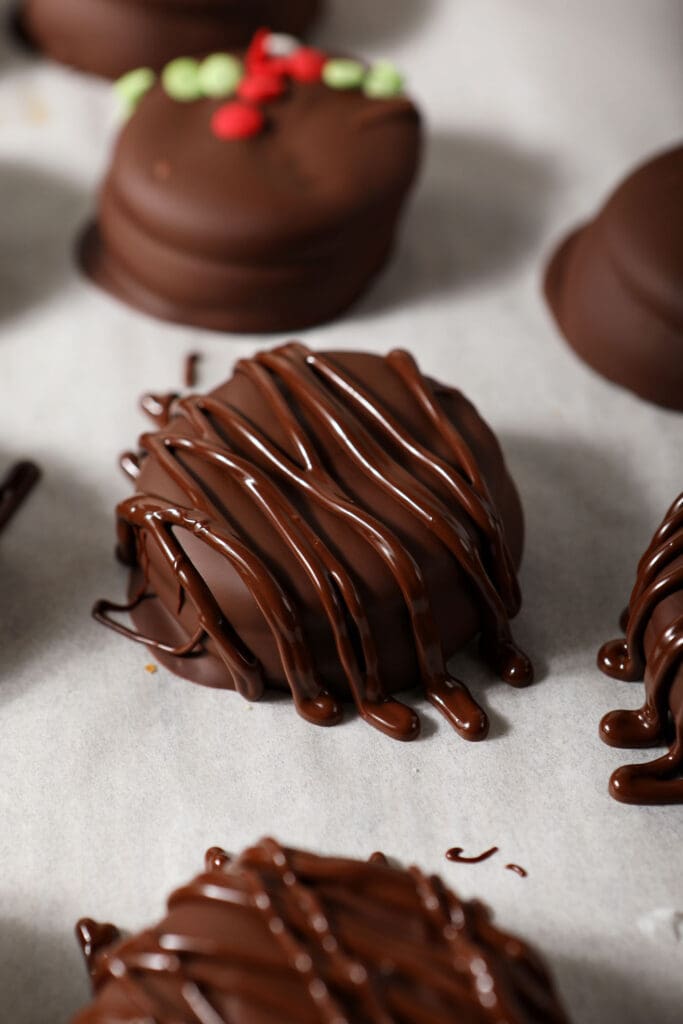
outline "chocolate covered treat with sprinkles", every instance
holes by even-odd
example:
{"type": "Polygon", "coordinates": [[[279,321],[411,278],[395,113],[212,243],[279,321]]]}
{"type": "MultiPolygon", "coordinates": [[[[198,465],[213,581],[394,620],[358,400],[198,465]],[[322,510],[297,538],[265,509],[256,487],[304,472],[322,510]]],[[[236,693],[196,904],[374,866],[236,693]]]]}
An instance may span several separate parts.
{"type": "Polygon", "coordinates": [[[157,76],[150,68],[136,68],[115,85],[127,116],[100,195],[96,216],[81,243],[81,264],[94,281],[129,304],[157,317],[207,328],[241,333],[293,331],[337,317],[362,294],[390,257],[401,212],[417,171],[421,146],[420,116],[405,94],[402,74],[386,60],[370,64],[333,56],[262,29],[244,53],[212,53],[202,59],[180,57],[167,64],[157,76]]]}

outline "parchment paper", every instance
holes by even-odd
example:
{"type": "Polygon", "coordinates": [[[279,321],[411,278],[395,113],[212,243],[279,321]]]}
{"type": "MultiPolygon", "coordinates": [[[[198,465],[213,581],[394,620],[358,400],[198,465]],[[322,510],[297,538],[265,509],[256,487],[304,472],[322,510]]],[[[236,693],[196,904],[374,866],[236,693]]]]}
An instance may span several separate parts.
{"type": "Polygon", "coordinates": [[[233,694],[202,690],[160,671],[148,674],[149,653],[98,627],[88,616],[94,598],[124,596],[125,573],[114,561],[114,503],[128,492],[115,460],[146,425],[135,404],[142,391],[178,388],[186,352],[201,351],[200,387],[211,387],[229,374],[234,360],[275,339],[227,338],[152,321],[110,300],[80,278],[69,257],[73,239],[89,208],[116,127],[109,86],[24,55],[5,41],[0,56],[0,470],[22,455],[43,465],[44,480],[0,541],[0,1015],[11,1024],[64,1024],[87,997],[87,983],[71,930],[83,913],[134,928],[158,917],[166,894],[200,868],[204,848],[217,843],[235,851],[265,833],[322,851],[364,856],[377,849],[440,872],[460,892],[489,900],[499,920],[546,951],[576,1024],[682,1024],[683,947],[672,912],[683,910],[683,809],[620,807],[605,792],[609,773],[631,755],[606,748],[597,737],[598,720],[610,707],[638,705],[643,691],[607,680],[594,669],[596,648],[615,633],[640,552],[682,483],[683,416],[663,412],[607,384],[582,365],[562,343],[540,296],[540,268],[556,239],[593,209],[631,165],[680,138],[683,122],[683,8],[679,0],[516,0],[375,0],[371,3],[329,1],[333,12],[319,32],[320,42],[398,61],[429,120],[430,142],[424,173],[391,269],[349,317],[305,336],[310,345],[332,348],[412,348],[425,370],[463,388],[498,432],[524,499],[529,534],[522,575],[525,603],[514,632],[535,657],[539,680],[529,691],[510,691],[464,654],[454,665],[488,707],[494,728],[488,743],[468,746],[423,704],[424,737],[412,745],[394,744],[354,718],[328,732],[306,725],[282,699],[251,707],[233,694]],[[450,865],[443,852],[456,843],[474,854],[496,843],[502,854],[479,867],[450,865]],[[512,860],[529,870],[525,880],[503,869],[512,860]]]}

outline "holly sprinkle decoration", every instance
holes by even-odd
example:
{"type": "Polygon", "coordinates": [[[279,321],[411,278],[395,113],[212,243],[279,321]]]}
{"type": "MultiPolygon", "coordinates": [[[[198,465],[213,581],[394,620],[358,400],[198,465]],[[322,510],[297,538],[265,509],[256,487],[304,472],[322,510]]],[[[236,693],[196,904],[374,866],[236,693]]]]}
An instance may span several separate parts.
{"type": "Polygon", "coordinates": [[[394,97],[402,93],[404,86],[403,77],[393,63],[385,60],[378,62],[371,67],[364,79],[362,87],[366,96],[375,99],[381,99],[394,97]]]}
{"type": "Polygon", "coordinates": [[[216,138],[223,140],[230,140],[245,139],[259,134],[264,128],[265,118],[262,112],[258,107],[238,102],[232,102],[221,105],[214,113],[211,120],[211,128],[216,138]]]}
{"type": "Polygon", "coordinates": [[[358,61],[349,59],[329,59],[325,64],[322,70],[322,81],[331,88],[338,90],[349,90],[361,88],[366,75],[366,67],[358,61]]]}
{"type": "Polygon", "coordinates": [[[119,78],[114,87],[116,94],[125,114],[130,116],[133,112],[144,95],[151,89],[155,82],[156,76],[153,69],[142,67],[131,71],[119,78]]]}
{"type": "MultiPolygon", "coordinates": [[[[220,140],[239,140],[256,136],[266,128],[266,118],[261,106],[285,96],[290,81],[305,83],[323,82],[328,88],[341,91],[360,90],[370,99],[386,99],[401,95],[405,82],[397,68],[389,61],[379,61],[369,67],[359,61],[342,58],[330,58],[319,50],[303,45],[292,36],[268,31],[265,27],[256,32],[242,62],[230,53],[215,53],[200,61],[189,57],[176,58],[165,66],[160,76],[163,89],[170,98],[180,103],[190,103],[203,98],[230,100],[214,110],[211,120],[212,133],[220,140]]],[[[157,77],[150,68],[137,68],[116,81],[115,90],[126,113],[132,114],[143,97],[155,84],[157,77]]]]}
{"type": "Polygon", "coordinates": [[[222,53],[216,53],[206,58],[200,65],[198,71],[198,78],[201,89],[204,96],[215,99],[221,99],[234,95],[244,75],[244,68],[242,62],[233,55],[222,53]]]}

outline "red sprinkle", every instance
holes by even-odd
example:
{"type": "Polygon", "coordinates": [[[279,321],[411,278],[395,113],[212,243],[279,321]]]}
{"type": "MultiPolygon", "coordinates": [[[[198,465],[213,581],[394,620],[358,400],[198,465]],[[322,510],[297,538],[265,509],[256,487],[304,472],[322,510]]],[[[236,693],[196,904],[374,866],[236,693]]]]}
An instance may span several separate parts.
{"type": "Polygon", "coordinates": [[[316,49],[305,47],[301,47],[288,58],[288,70],[291,77],[300,82],[307,83],[319,81],[322,75],[322,71],[327,59],[326,55],[316,49]]]}
{"type": "Polygon", "coordinates": [[[255,33],[245,55],[245,65],[248,71],[260,66],[267,62],[269,56],[267,52],[266,45],[268,39],[271,33],[269,29],[265,28],[260,28],[255,33]]]}
{"type": "Polygon", "coordinates": [[[237,90],[239,97],[252,103],[266,102],[276,99],[284,93],[286,88],[285,80],[281,75],[273,73],[268,69],[264,68],[250,72],[241,82],[237,90]]]}
{"type": "Polygon", "coordinates": [[[269,57],[263,64],[259,64],[253,69],[259,71],[264,71],[281,76],[287,76],[289,73],[289,57],[269,57]]]}
{"type": "Polygon", "coordinates": [[[215,136],[222,140],[232,140],[249,138],[258,134],[263,130],[265,123],[265,117],[260,109],[238,102],[231,102],[223,105],[214,112],[211,121],[211,127],[215,136]]]}

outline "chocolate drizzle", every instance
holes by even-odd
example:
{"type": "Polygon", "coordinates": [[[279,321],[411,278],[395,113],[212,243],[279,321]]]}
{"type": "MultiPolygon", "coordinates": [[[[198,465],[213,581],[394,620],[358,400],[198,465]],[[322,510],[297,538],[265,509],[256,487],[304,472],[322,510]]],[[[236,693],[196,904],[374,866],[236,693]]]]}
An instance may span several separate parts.
{"type": "Polygon", "coordinates": [[[209,851],[206,872],[170,897],[166,920],[129,940],[98,952],[93,973],[94,1003],[77,1017],[76,1024],[96,1024],[115,1019],[122,1024],[149,1018],[159,1024],[227,1024],[231,1021],[306,1022],[313,1024],[439,1024],[453,1021],[562,1024],[566,1020],[543,964],[525,944],[495,928],[483,904],[462,901],[436,877],[428,877],[416,868],[405,871],[383,863],[324,858],[284,848],[268,838],[234,860],[216,861],[216,850],[209,851]]]}
{"type": "MultiPolygon", "coordinates": [[[[127,606],[99,601],[94,616],[126,636],[179,659],[197,655],[208,637],[239,693],[251,701],[263,696],[267,680],[258,658],[243,643],[173,531],[183,529],[223,559],[239,577],[269,625],[298,712],[318,725],[333,725],[341,719],[341,704],[318,680],[294,598],[244,532],[237,529],[199,472],[188,469],[188,459],[224,476],[252,505],[251,517],[263,517],[307,577],[332,632],[348,688],[363,719],[390,736],[407,741],[419,733],[418,716],[385,692],[380,677],[376,644],[359,586],[342,559],[319,535],[301,511],[304,501],[312,516],[328,515],[382,561],[398,588],[409,617],[418,668],[429,700],[465,739],[483,739],[489,721],[462,682],[449,675],[423,572],[410,551],[388,524],[352,498],[320,452],[333,450],[374,486],[380,497],[432,533],[469,583],[480,610],[482,653],[494,670],[511,685],[527,685],[533,676],[530,662],[512,641],[508,620],[519,609],[520,593],[502,524],[473,452],[439,403],[434,390],[406,352],[392,351],[385,361],[448,454],[448,460],[418,441],[363,387],[331,359],[294,343],[237,364],[286,438],[286,446],[276,444],[235,406],[214,396],[174,398],[172,406],[155,398],[152,413],[169,429],[140,438],[144,458],[152,457],[187,500],[173,504],[155,495],[139,493],[118,507],[119,552],[125,563],[142,567],[142,584],[127,606]],[[196,629],[176,646],[131,630],[111,618],[109,612],[135,611],[149,596],[150,547],[175,578],[180,608],[189,600],[196,611],[196,629]]],[[[129,473],[140,468],[126,456],[129,473]]]]}
{"type": "Polygon", "coordinates": [[[172,413],[173,406],[179,395],[175,392],[160,394],[149,393],[144,395],[140,401],[140,406],[143,412],[159,427],[163,427],[169,424],[172,413]]]}
{"type": "Polygon", "coordinates": [[[112,945],[120,939],[120,932],[115,926],[109,923],[99,923],[89,918],[83,918],[76,924],[76,936],[86,963],[89,975],[94,975],[98,954],[112,945]]]}
{"type": "Polygon", "coordinates": [[[478,855],[471,857],[463,856],[463,848],[459,847],[453,847],[446,852],[446,858],[452,862],[466,864],[477,864],[485,862],[499,852],[499,846],[494,846],[478,855]]]}
{"type": "Polygon", "coordinates": [[[39,467],[30,461],[21,461],[12,466],[3,481],[0,481],[0,532],[6,526],[40,478],[41,473],[39,467]]]}
{"type": "Polygon", "coordinates": [[[601,737],[610,745],[622,747],[649,747],[667,738],[670,716],[674,719],[676,733],[674,743],[667,754],[649,763],[622,767],[613,774],[609,789],[615,798],[628,803],[683,803],[683,625],[683,493],[672,505],[638,565],[637,576],[625,617],[626,637],[606,643],[598,654],[598,664],[602,671],[615,678],[626,681],[645,680],[646,700],[642,708],[634,711],[618,710],[605,715],[601,724],[601,737]]]}

